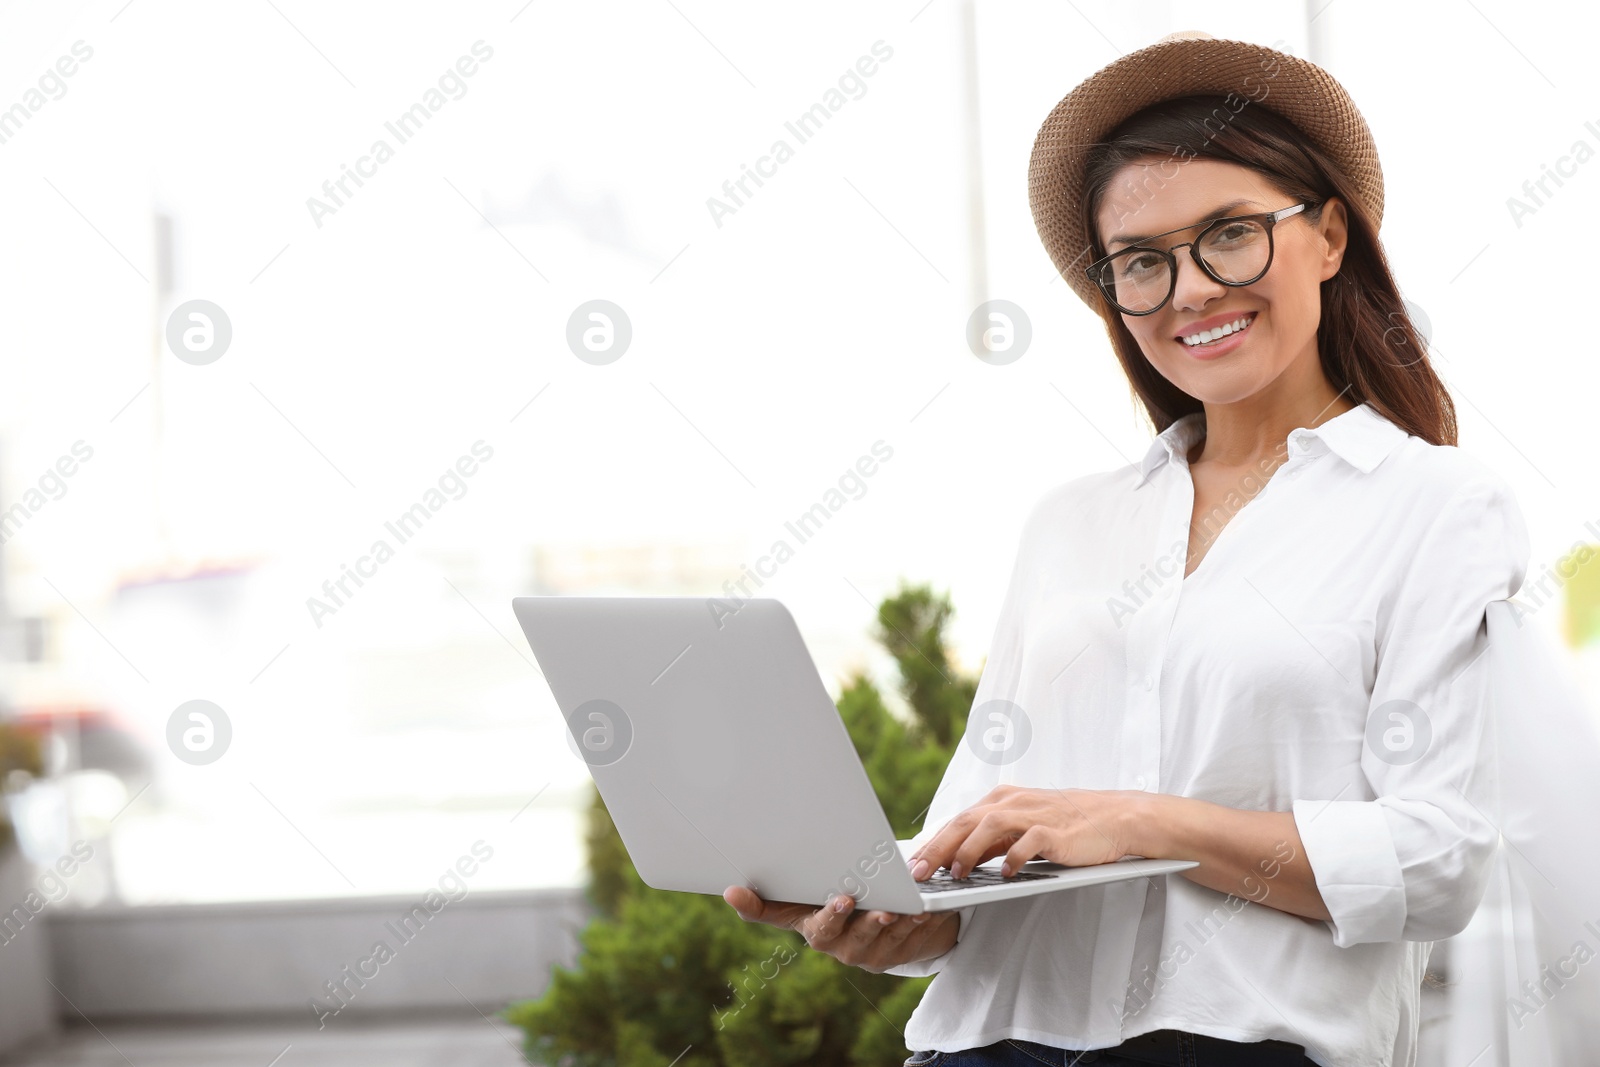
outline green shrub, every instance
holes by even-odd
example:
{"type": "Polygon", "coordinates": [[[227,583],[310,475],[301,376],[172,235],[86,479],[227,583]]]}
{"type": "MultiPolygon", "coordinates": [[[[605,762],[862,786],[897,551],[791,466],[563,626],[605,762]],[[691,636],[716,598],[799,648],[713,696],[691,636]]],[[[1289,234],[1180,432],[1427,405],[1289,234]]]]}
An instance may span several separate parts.
{"type": "MultiPolygon", "coordinates": [[[[643,885],[597,792],[588,813],[589,898],[596,914],[579,936],[580,952],[574,968],[557,967],[543,997],[510,1005],[502,1016],[523,1029],[529,1059],[559,1067],[830,1067],[899,1063],[904,1057],[903,1029],[931,979],[909,979],[855,969],[808,948],[798,933],[742,921],[720,897],[659,891],[643,885]]],[[[891,715],[873,681],[858,671],[843,688],[837,706],[897,837],[914,836],[967,720],[978,678],[960,675],[951,665],[942,635],[953,609],[927,586],[903,587],[879,606],[875,638],[898,664],[899,688],[912,713],[908,723],[891,715]]]]}
{"type": "Polygon", "coordinates": [[[29,781],[42,775],[43,767],[40,745],[36,737],[9,723],[0,723],[0,849],[7,847],[14,839],[14,831],[7,816],[7,806],[3,800],[6,793],[23,789],[29,781]]]}

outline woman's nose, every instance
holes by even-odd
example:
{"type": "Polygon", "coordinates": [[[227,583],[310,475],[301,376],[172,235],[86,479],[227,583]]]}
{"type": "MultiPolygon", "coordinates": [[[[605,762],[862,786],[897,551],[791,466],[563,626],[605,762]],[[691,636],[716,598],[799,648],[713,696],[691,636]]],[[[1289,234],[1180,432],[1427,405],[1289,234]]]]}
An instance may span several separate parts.
{"type": "Polygon", "coordinates": [[[1204,271],[1185,247],[1184,252],[1176,255],[1177,269],[1173,300],[1174,309],[1197,310],[1212,299],[1224,294],[1227,287],[1218,282],[1204,271]]]}

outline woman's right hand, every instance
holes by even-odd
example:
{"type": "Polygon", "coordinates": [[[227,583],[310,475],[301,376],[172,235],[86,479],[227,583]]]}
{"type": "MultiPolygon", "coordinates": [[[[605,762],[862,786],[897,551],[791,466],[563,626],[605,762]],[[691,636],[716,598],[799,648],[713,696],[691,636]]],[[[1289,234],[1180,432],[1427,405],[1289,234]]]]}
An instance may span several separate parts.
{"type": "Polygon", "coordinates": [[[955,945],[960,919],[957,911],[908,915],[872,910],[856,912],[854,898],[841,894],[820,908],[811,905],[766,901],[746,886],[730,886],[722,896],[745,921],[762,923],[799,932],[811,948],[829,954],[843,963],[876,973],[895,966],[941,955],[955,945]]]}

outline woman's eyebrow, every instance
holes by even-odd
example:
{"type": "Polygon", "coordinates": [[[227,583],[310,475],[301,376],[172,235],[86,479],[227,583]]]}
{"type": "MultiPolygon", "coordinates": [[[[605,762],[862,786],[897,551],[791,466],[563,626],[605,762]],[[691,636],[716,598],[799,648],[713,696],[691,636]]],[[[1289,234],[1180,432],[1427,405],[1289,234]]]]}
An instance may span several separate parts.
{"type": "MultiPolygon", "coordinates": [[[[1239,199],[1227,203],[1216,208],[1191,226],[1225,217],[1239,208],[1245,206],[1261,206],[1254,201],[1247,199],[1239,199]]],[[[1108,245],[1117,243],[1134,244],[1149,240],[1156,236],[1163,236],[1163,233],[1153,235],[1115,235],[1108,239],[1108,245]]],[[[1180,227],[1166,232],[1177,232],[1177,229],[1185,229],[1190,227],[1180,227]]]]}

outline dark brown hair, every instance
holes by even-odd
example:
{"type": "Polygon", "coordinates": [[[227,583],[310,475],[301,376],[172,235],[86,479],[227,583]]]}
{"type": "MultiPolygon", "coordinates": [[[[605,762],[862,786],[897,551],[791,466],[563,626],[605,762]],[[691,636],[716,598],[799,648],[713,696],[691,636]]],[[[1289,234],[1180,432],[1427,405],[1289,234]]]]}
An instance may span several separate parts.
{"type": "MultiPolygon", "coordinates": [[[[1338,273],[1320,284],[1321,311],[1317,340],[1322,367],[1329,382],[1355,404],[1366,402],[1400,428],[1432,444],[1456,444],[1457,432],[1454,404],[1429,361],[1424,340],[1406,310],[1371,219],[1342,170],[1289,121],[1253,101],[1233,109],[1222,96],[1191,96],[1160,102],[1125,120],[1087,157],[1083,218],[1092,240],[1091,258],[1104,257],[1096,221],[1099,203],[1113,175],[1125,165],[1154,155],[1169,160],[1168,168],[1202,157],[1254,169],[1283,194],[1309,203],[1305,215],[1314,225],[1329,197],[1336,196],[1345,204],[1349,223],[1348,243],[1338,273]]],[[[1148,361],[1116,310],[1102,296],[1097,307],[1133,390],[1159,433],[1183,415],[1204,410],[1202,403],[1165,379],[1148,361]]]]}

